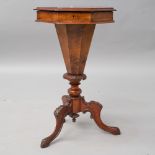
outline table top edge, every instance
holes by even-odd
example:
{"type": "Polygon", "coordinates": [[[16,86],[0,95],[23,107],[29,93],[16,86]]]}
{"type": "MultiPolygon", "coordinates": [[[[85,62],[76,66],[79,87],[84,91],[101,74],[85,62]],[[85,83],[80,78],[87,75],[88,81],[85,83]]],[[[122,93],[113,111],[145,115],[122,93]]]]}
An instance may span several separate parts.
{"type": "Polygon", "coordinates": [[[69,11],[73,12],[71,11],[75,12],[73,11],[78,12],[95,12],[104,11],[102,12],[107,11],[115,11],[117,10],[112,7],[37,7],[33,10],[42,11],[52,11],[59,12],[63,11],[64,12],[66,11],[67,13],[68,11],[71,12],[69,11]]]}

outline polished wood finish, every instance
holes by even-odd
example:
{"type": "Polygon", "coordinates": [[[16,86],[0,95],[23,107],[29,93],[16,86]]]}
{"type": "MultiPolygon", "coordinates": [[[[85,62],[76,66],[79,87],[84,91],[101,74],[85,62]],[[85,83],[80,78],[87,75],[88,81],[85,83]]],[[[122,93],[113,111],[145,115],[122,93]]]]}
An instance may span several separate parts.
{"type": "Polygon", "coordinates": [[[90,45],[95,27],[95,24],[57,24],[55,25],[57,32],[58,36],[62,51],[64,59],[66,65],[67,73],[74,74],[79,74],[79,75],[83,74],[84,69],[87,58],[88,53],[89,51],[90,45]]]}
{"type": "Polygon", "coordinates": [[[79,116],[79,112],[90,112],[90,116],[94,120],[98,127],[114,135],[119,135],[120,133],[119,128],[109,126],[104,123],[103,122],[100,117],[102,106],[101,104],[95,101],[86,102],[84,98],[81,95],[82,90],[79,87],[81,80],[86,80],[86,75],[84,74],[84,70],[92,39],[96,23],[106,23],[113,22],[113,14],[114,8],[37,8],[37,21],[45,22],[54,23],[60,44],[67,72],[63,75],[64,79],[68,80],[71,86],[68,90],[68,95],[63,95],[62,100],[63,104],[56,109],[54,113],[56,120],[56,126],[54,132],[49,136],[42,140],[41,147],[44,148],[48,146],[59,134],[65,121],[65,118],[68,114],[72,119],[74,123],[79,116]]]}
{"type": "Polygon", "coordinates": [[[44,22],[58,24],[93,24],[106,23],[110,23],[114,22],[113,17],[113,11],[116,11],[112,8],[52,8],[38,7],[37,9],[36,7],[37,13],[37,19],[36,21],[40,22],[44,22]]]}

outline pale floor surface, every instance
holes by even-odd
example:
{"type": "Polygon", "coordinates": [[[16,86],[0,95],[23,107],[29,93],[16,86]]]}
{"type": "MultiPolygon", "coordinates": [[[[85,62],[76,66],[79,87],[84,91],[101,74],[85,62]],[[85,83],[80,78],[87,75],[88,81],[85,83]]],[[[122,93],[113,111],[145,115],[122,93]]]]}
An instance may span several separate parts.
{"type": "Polygon", "coordinates": [[[89,113],[85,114],[81,114],[76,123],[72,123],[71,119],[67,116],[67,122],[65,123],[61,133],[53,143],[47,149],[42,149],[39,147],[41,139],[46,136],[52,131],[55,125],[55,120],[53,112],[57,106],[61,104],[61,95],[66,94],[66,90],[68,87],[68,81],[63,80],[61,75],[47,74],[1,74],[0,79],[0,155],[52,155],[50,154],[58,155],[64,154],[85,155],[135,155],[155,155],[155,85],[155,78],[152,76],[123,76],[101,75],[103,76],[89,74],[87,80],[82,82],[83,94],[87,101],[93,100],[100,101],[104,106],[102,113],[102,118],[107,124],[120,127],[122,134],[119,136],[113,136],[99,129],[92,120],[89,119],[89,113]]]}

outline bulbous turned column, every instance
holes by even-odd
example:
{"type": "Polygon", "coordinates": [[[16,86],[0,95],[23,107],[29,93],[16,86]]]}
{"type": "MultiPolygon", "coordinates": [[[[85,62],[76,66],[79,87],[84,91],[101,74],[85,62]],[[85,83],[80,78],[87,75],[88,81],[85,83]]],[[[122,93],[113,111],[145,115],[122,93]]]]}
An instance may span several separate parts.
{"type": "Polygon", "coordinates": [[[79,87],[80,83],[81,80],[85,80],[86,79],[86,75],[85,74],[79,75],[74,75],[67,73],[65,73],[63,77],[69,81],[71,82],[69,82],[71,86],[68,90],[68,93],[70,97],[75,97],[73,98],[77,97],[77,98],[81,96],[79,95],[83,92],[82,91],[79,87]]]}
{"type": "Polygon", "coordinates": [[[71,88],[68,89],[68,94],[69,92],[70,97],[79,97],[82,91],[79,87],[80,83],[81,82],[70,82],[71,88]]]}

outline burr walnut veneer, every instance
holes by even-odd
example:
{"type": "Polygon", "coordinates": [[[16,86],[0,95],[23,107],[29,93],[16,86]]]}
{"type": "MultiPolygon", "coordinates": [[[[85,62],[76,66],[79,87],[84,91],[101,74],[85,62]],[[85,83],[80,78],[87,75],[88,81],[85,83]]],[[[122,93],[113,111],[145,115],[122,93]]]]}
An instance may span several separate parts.
{"type": "Polygon", "coordinates": [[[112,127],[104,124],[100,117],[102,106],[101,104],[95,101],[86,102],[83,96],[81,96],[81,90],[79,87],[81,80],[86,80],[86,75],[84,74],[84,70],[91,42],[95,28],[96,24],[106,23],[110,23],[114,22],[113,19],[113,11],[116,11],[112,8],[67,8],[45,7],[39,7],[34,10],[37,10],[37,22],[53,23],[55,26],[60,44],[64,60],[66,67],[67,73],[65,73],[63,77],[69,81],[71,86],[68,90],[68,95],[64,95],[62,98],[62,104],[56,109],[54,113],[56,120],[56,126],[53,133],[41,141],[41,147],[43,148],[48,147],[50,143],[57,137],[60,132],[64,122],[65,122],[65,118],[68,114],[72,119],[74,123],[79,115],[78,112],[90,112],[91,116],[94,120],[98,127],[114,135],[120,135],[120,130],[116,127],[112,127]]]}

